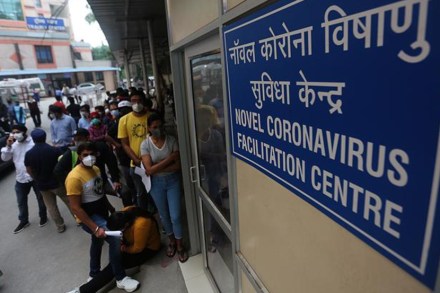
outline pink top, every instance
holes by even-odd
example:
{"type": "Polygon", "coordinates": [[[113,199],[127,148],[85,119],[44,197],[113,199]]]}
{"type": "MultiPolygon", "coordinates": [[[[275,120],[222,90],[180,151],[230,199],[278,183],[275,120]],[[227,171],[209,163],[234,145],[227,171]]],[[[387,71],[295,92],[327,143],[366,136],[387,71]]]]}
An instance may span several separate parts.
{"type": "Polygon", "coordinates": [[[90,125],[88,129],[90,136],[90,141],[99,141],[104,140],[106,135],[107,135],[107,126],[103,124],[102,124],[98,127],[96,127],[92,125],[90,125]]]}

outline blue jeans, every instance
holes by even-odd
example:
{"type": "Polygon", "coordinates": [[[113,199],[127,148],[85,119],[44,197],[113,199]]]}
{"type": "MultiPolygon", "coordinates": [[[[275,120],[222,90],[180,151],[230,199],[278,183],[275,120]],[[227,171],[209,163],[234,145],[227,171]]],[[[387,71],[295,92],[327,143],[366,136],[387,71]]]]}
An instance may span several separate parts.
{"type": "Polygon", "coordinates": [[[39,210],[39,216],[42,220],[47,218],[47,212],[46,207],[44,203],[43,198],[37,186],[36,185],[35,180],[27,183],[21,183],[16,180],[15,188],[18,206],[19,210],[19,214],[18,218],[20,222],[28,222],[29,218],[28,205],[28,196],[32,187],[34,191],[37,199],[39,210]]]}
{"type": "MultiPolygon", "coordinates": [[[[122,264],[122,257],[120,249],[121,243],[121,239],[117,237],[108,236],[103,239],[95,237],[92,231],[85,225],[81,224],[82,228],[88,233],[91,234],[90,259],[90,270],[89,275],[92,277],[97,276],[101,269],[101,259],[102,247],[105,240],[109,245],[109,258],[112,269],[115,277],[118,281],[123,279],[126,275],[124,268],[122,264]]],[[[90,218],[99,226],[107,230],[107,221],[102,217],[98,215],[92,215],[90,218]]]]}
{"type": "Polygon", "coordinates": [[[182,239],[183,236],[182,227],[180,199],[180,173],[174,173],[169,175],[159,176],[151,176],[151,189],[150,193],[153,198],[160,215],[161,221],[168,236],[174,234],[176,239],[182,239]]]}

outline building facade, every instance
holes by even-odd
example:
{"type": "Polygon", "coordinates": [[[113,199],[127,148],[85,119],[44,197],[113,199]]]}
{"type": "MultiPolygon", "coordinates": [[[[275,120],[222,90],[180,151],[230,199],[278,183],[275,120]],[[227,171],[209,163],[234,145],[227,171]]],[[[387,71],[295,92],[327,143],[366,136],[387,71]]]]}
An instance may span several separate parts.
{"type": "Polygon", "coordinates": [[[117,84],[117,76],[118,68],[114,67],[111,61],[93,61],[91,47],[88,43],[74,41],[74,36],[71,25],[68,1],[54,0],[0,0],[0,53],[0,78],[20,78],[39,77],[43,82],[49,94],[53,94],[55,88],[61,88],[65,83],[70,87],[83,82],[103,83],[108,90],[114,90],[117,84]]]}

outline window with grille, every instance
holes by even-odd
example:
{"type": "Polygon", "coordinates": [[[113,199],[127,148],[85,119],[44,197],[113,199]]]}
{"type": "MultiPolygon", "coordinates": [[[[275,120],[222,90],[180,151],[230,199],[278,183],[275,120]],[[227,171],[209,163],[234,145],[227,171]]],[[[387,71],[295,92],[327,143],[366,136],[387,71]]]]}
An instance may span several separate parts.
{"type": "Polygon", "coordinates": [[[50,46],[35,46],[35,49],[37,58],[37,62],[40,64],[48,64],[53,63],[52,50],[50,46]]]}

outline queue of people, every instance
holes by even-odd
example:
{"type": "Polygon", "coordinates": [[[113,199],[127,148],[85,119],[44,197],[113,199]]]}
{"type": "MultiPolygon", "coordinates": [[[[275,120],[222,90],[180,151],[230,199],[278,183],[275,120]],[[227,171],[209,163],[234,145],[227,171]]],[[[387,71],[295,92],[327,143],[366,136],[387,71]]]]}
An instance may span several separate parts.
{"type": "Polygon", "coordinates": [[[158,252],[160,248],[160,232],[153,216],[158,212],[163,227],[169,239],[166,253],[168,257],[178,256],[179,262],[185,262],[188,258],[183,239],[180,198],[181,194],[180,171],[180,160],[177,139],[165,133],[161,115],[151,109],[152,103],[143,92],[132,89],[129,94],[119,88],[115,96],[110,97],[105,106],[97,105],[92,113],[88,105],[75,105],[74,99],[69,99],[72,107],[62,107],[59,99],[49,107],[51,145],[46,143],[47,133],[38,125],[29,135],[25,123],[13,125],[11,134],[1,152],[2,160],[13,160],[16,168],[16,193],[19,211],[19,224],[13,233],[19,233],[29,226],[28,196],[32,188],[38,201],[41,228],[47,224],[47,211],[55,224],[58,233],[63,233],[67,227],[57,205],[57,197],[66,204],[71,215],[90,237],[89,253],[90,257],[88,282],[70,292],[95,292],[115,277],[117,287],[131,293],[139,288],[139,282],[126,275],[125,269],[140,264],[158,252]],[[151,179],[151,191],[148,192],[135,168],[142,165],[151,179]],[[125,209],[121,212],[116,212],[106,195],[119,196],[125,209]],[[109,263],[103,270],[101,264],[101,253],[104,242],[109,244],[109,263]],[[124,230],[122,238],[105,235],[107,230],[124,230]]]}

